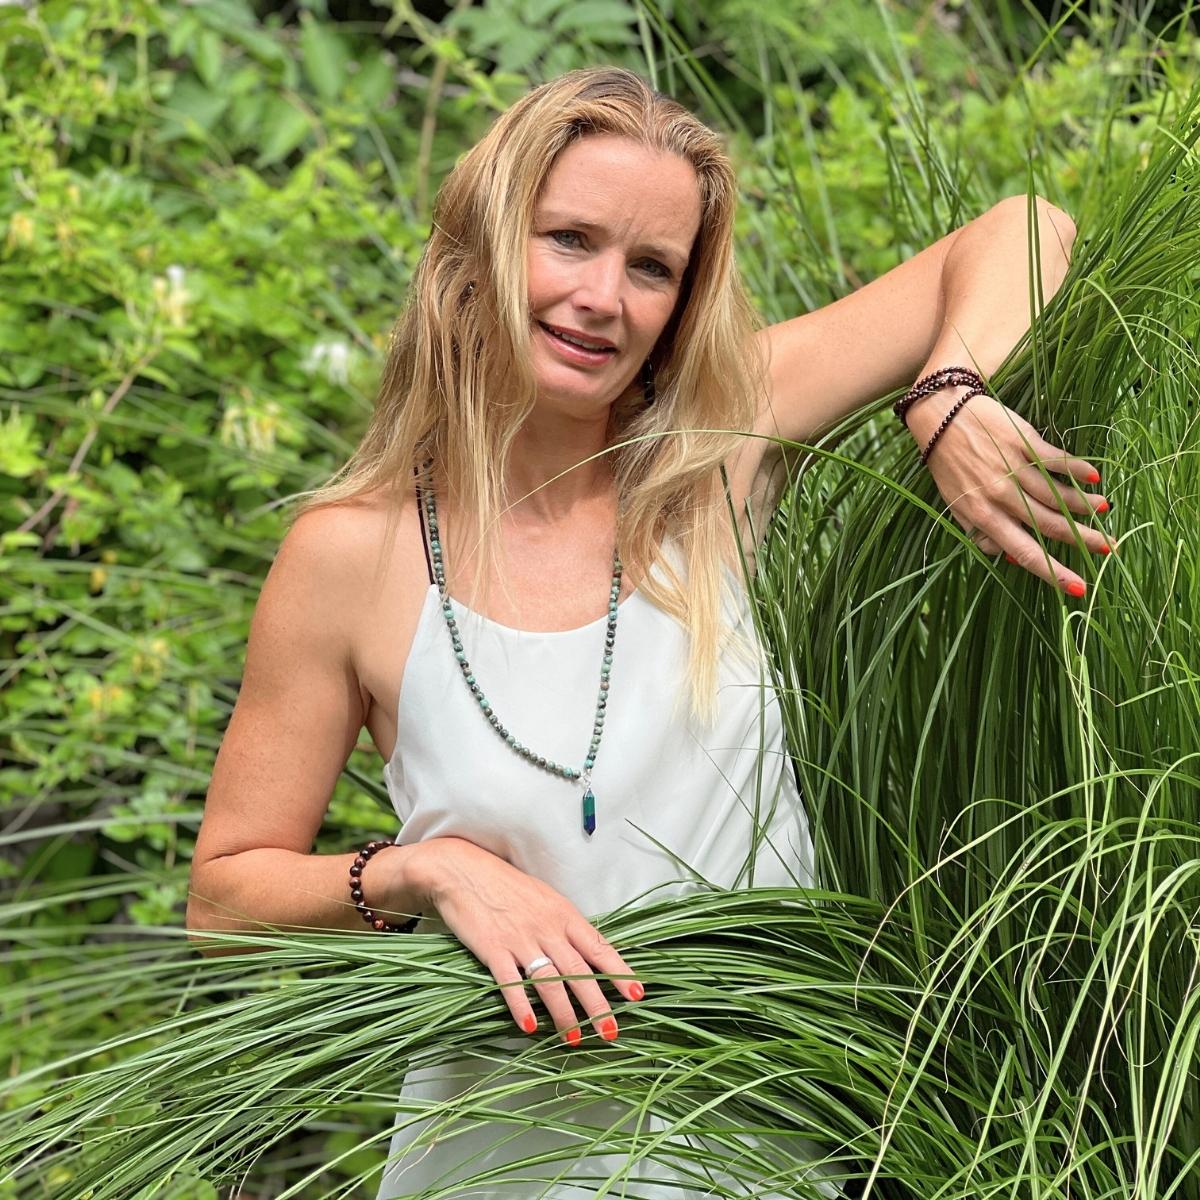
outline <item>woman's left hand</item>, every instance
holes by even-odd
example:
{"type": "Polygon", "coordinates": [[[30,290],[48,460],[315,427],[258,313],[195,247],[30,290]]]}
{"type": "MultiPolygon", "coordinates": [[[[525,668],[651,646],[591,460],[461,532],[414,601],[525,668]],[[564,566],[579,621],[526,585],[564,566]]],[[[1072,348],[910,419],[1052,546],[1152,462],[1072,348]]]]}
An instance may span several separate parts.
{"type": "MultiPolygon", "coordinates": [[[[936,441],[926,465],[956,520],[988,555],[1005,552],[1013,562],[1071,595],[1083,595],[1085,580],[1046,552],[1028,527],[1036,528],[1044,539],[1053,539],[1075,547],[1081,538],[1089,552],[1105,554],[1116,548],[1116,541],[1090,524],[1095,514],[1109,510],[1108,501],[1098,493],[1082,493],[1076,485],[1100,483],[1099,471],[1091,463],[1047,442],[1028,421],[990,396],[980,394],[969,399],[936,441]],[[1074,530],[1059,507],[1064,504],[1076,522],[1074,530]]],[[[917,412],[926,403],[910,410],[909,427],[922,450],[942,419],[937,412],[917,412]]],[[[934,393],[947,402],[939,406],[942,414],[968,388],[960,387],[934,393]]]]}

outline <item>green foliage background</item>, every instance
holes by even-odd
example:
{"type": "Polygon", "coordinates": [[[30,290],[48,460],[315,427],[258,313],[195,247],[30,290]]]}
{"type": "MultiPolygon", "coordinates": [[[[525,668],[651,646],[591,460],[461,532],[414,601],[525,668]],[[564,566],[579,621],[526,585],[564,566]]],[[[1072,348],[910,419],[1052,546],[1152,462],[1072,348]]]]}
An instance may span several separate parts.
{"type": "MultiPolygon", "coordinates": [[[[190,856],[211,765],[234,701],[253,602],[281,535],[288,497],[323,481],[351,451],[369,413],[384,346],[427,232],[430,197],[455,159],[529,83],[585,63],[617,62],[645,72],[727,133],[744,183],[738,255],[764,317],[775,321],[823,305],[875,277],[1002,197],[1031,187],[1074,215],[1085,247],[1096,212],[1097,146],[1119,163],[1146,163],[1164,97],[1186,88],[1200,67],[1200,42],[1190,22],[1166,26],[1161,42],[1105,4],[1045,26],[1016,5],[716,1],[661,8],[618,0],[464,0],[436,23],[399,0],[372,25],[331,22],[319,4],[301,5],[289,23],[239,0],[200,3],[64,1],[0,8],[0,868],[9,930],[68,927],[60,961],[107,929],[180,925],[190,856]],[[1126,96],[1114,120],[1107,105],[1114,92],[1126,96]]],[[[349,761],[315,850],[344,850],[394,828],[374,749],[364,743],[349,761]]],[[[8,1044],[10,1076],[127,1026],[137,1016],[114,1006],[81,1030],[68,1010],[48,1006],[8,1044]]],[[[296,1145],[314,1161],[355,1144],[353,1125],[296,1134],[296,1145]]],[[[0,965],[0,987],[17,985],[52,962],[0,965]]]]}

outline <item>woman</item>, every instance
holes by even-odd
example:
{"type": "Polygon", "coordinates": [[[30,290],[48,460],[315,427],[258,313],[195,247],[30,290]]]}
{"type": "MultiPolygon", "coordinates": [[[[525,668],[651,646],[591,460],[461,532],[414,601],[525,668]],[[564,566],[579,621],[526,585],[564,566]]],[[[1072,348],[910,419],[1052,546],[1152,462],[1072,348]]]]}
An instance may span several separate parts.
{"type": "MultiPolygon", "coordinates": [[[[581,1018],[606,1040],[619,1036],[608,989],[634,1003],[645,993],[628,961],[588,920],[622,906],[704,887],[810,883],[811,838],[784,748],[777,703],[749,623],[728,506],[744,536],[774,505],[780,450],[759,434],[802,440],[936,363],[943,263],[957,230],[860,292],[818,313],[759,331],[733,263],[734,177],[718,137],[680,106],[623,69],[573,71],[521,99],[458,164],[439,193],[432,232],[392,344],[372,423],[340,480],[315,493],[284,539],[254,614],[241,693],[218,757],[196,848],[188,923],[192,929],[274,926],[362,929],[362,920],[455,934],[491,972],[522,1035],[539,1029],[534,994],[565,1042],[578,1043],[581,1018]],[[402,828],[395,843],[357,856],[308,854],[335,782],[365,723],[374,738],[402,828]]],[[[1078,577],[1048,558],[1013,513],[1027,512],[1046,535],[1071,537],[1059,505],[1089,516],[1096,500],[1022,464],[1008,496],[962,497],[988,485],[1026,442],[1055,469],[1087,481],[1091,464],[1067,456],[985,394],[974,396],[972,417],[944,427],[938,449],[958,519],[970,518],[985,549],[1005,548],[1064,587],[1078,577]]],[[[398,1128],[380,1197],[413,1194],[570,1141],[553,1130],[484,1127],[413,1148],[420,1122],[398,1128]]],[[[407,1112],[459,1093],[493,1063],[416,1066],[403,1083],[407,1112]]],[[[917,399],[907,418],[922,447],[969,385],[952,383],[917,399]]],[[[622,1164],[595,1155],[546,1195],[581,1196],[622,1164]]],[[[625,1195],[692,1196],[660,1162],[646,1161],[637,1174],[660,1182],[625,1195]]],[[[542,1194],[517,1184],[476,1194],[542,1194]]]]}

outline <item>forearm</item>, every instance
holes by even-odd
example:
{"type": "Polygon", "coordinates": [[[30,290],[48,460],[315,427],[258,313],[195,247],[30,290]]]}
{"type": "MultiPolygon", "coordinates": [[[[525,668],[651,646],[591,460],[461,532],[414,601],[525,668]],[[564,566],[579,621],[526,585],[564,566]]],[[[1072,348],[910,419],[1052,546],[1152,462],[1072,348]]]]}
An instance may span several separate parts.
{"type": "MultiPolygon", "coordinates": [[[[194,869],[187,908],[186,925],[189,931],[207,930],[253,932],[332,930],[363,932],[370,930],[351,900],[348,874],[357,852],[333,855],[303,854],[281,848],[265,847],[211,859],[194,869]]],[[[396,924],[426,909],[426,891],[418,844],[382,848],[372,856],[362,875],[364,900],[368,908],[396,924]]],[[[242,948],[209,944],[202,936],[192,937],[202,953],[209,956],[245,952],[242,948]]]]}
{"type": "MultiPolygon", "coordinates": [[[[943,323],[919,378],[947,365],[972,368],[987,378],[1003,362],[1032,324],[1037,296],[1031,296],[1031,257],[1026,198],[1018,197],[998,204],[981,218],[963,227],[945,255],[942,269],[943,323]]],[[[1043,306],[1058,291],[1068,270],[1075,231],[1069,216],[1039,198],[1036,205],[1037,238],[1043,306]]],[[[908,426],[920,441],[930,435],[966,387],[959,386],[940,390],[914,404],[908,414],[908,426]]]]}

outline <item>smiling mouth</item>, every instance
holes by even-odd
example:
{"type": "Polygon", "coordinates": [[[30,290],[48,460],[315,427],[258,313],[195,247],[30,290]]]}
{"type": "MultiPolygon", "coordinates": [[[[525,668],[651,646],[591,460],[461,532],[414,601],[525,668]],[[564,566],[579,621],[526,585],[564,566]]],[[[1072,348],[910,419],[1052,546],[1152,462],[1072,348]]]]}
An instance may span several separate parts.
{"type": "Polygon", "coordinates": [[[616,352],[614,347],[599,345],[558,332],[539,320],[537,324],[552,337],[568,345],[574,346],[586,352],[596,354],[612,354],[616,352]]]}

